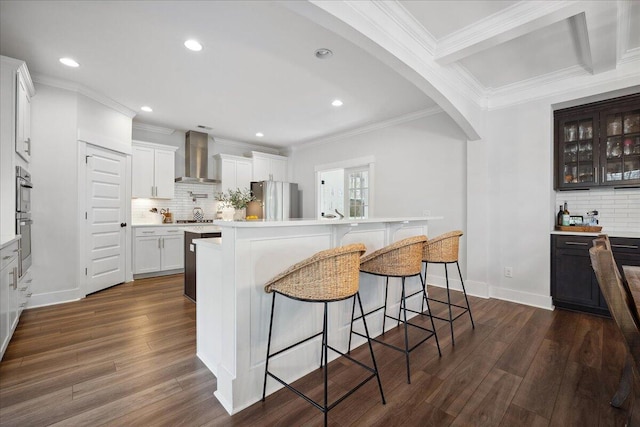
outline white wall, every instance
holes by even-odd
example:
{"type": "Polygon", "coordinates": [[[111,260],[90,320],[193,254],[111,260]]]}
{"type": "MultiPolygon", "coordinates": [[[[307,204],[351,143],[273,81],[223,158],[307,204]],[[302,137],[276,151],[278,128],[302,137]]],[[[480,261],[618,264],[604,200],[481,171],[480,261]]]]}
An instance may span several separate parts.
{"type": "MultiPolygon", "coordinates": [[[[466,137],[457,125],[445,114],[439,114],[349,137],[300,147],[292,151],[292,181],[297,182],[302,193],[303,217],[315,217],[316,188],[314,166],[369,156],[375,157],[374,217],[422,216],[424,210],[431,210],[431,215],[444,217],[445,219],[429,222],[429,237],[456,229],[466,230],[466,137]]],[[[462,239],[461,264],[464,269],[464,239],[462,239]]]]}
{"type": "Polygon", "coordinates": [[[32,193],[32,215],[34,222],[32,228],[32,244],[33,264],[31,268],[33,278],[32,287],[33,296],[29,304],[33,306],[71,300],[80,297],[77,272],[80,255],[77,246],[77,211],[78,207],[77,192],[77,116],[78,98],[76,93],[44,85],[36,84],[37,96],[32,99],[32,133],[33,147],[30,168],[34,187],[32,193]]]}
{"type": "Polygon", "coordinates": [[[79,272],[84,269],[85,254],[79,253],[80,227],[78,221],[80,204],[78,198],[78,170],[79,134],[86,136],[85,141],[107,148],[130,146],[131,132],[131,119],[82,95],[70,91],[36,83],[37,96],[32,99],[32,130],[33,150],[30,166],[34,186],[32,198],[32,214],[34,222],[32,230],[33,242],[32,289],[33,295],[29,303],[29,307],[59,303],[83,297],[84,293],[79,278],[79,272]]]}

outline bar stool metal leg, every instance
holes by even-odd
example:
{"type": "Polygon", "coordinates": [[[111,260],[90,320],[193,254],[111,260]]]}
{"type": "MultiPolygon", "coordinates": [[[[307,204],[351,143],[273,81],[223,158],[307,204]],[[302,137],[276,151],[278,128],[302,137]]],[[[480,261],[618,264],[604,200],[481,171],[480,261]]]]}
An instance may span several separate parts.
{"type": "MultiPolygon", "coordinates": [[[[356,294],[361,312],[364,327],[368,345],[373,364],[373,368],[375,372],[383,404],[387,404],[384,396],[378,369],[374,354],[369,332],[368,327],[366,323],[365,315],[359,292],[356,294]]],[[[354,302],[355,304],[355,297],[354,302]]]]}
{"type": "Polygon", "coordinates": [[[404,320],[405,349],[404,351],[406,364],[407,376],[407,383],[409,384],[411,383],[410,376],[409,350],[408,328],[407,317],[407,311],[405,293],[405,277],[402,277],[402,288],[401,307],[403,308],[404,320]]]}
{"type": "Polygon", "coordinates": [[[458,261],[456,261],[456,265],[458,270],[462,286],[464,296],[467,307],[467,310],[469,314],[472,325],[472,329],[475,329],[475,325],[473,319],[470,307],[465,288],[464,283],[464,281],[462,277],[461,272],[458,261]]]}
{"type": "MultiPolygon", "coordinates": [[[[429,300],[426,293],[426,281],[422,281],[423,292],[423,298],[422,303],[426,302],[427,308],[432,326],[432,330],[435,331],[435,325],[433,319],[434,316],[432,314],[429,303],[429,300]]],[[[437,334],[434,333],[435,338],[438,351],[440,357],[442,356],[438,338],[437,334]]],[[[422,280],[422,276],[421,279],[422,280]]]]}
{"type": "Polygon", "coordinates": [[[449,316],[450,330],[452,341],[452,345],[455,345],[454,333],[453,328],[453,318],[451,304],[450,292],[448,276],[448,272],[447,263],[444,264],[445,272],[446,283],[447,295],[447,301],[449,316]]]}
{"type": "Polygon", "coordinates": [[[263,389],[262,401],[265,402],[266,389],[267,377],[269,360],[270,356],[271,341],[272,335],[273,320],[275,303],[275,297],[276,293],[273,293],[272,303],[271,308],[270,323],[268,336],[267,355],[266,354],[265,371],[263,389]]]}

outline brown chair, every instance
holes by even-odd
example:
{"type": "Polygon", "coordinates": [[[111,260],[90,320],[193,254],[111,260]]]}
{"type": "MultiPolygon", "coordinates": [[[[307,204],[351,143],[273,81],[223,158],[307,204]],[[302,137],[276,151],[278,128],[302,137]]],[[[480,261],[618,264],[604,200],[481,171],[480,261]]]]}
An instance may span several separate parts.
{"type": "Polygon", "coordinates": [[[421,270],[421,264],[422,248],[427,238],[423,235],[404,239],[364,256],[361,260],[360,271],[367,273],[386,277],[384,305],[361,315],[355,319],[355,304],[352,310],[352,318],[349,342],[349,350],[351,346],[351,338],[353,334],[364,337],[362,334],[353,330],[353,324],[355,320],[364,319],[368,315],[383,309],[383,317],[382,334],[385,334],[385,322],[387,317],[396,320],[398,327],[401,321],[404,325],[405,346],[402,348],[385,342],[379,339],[370,338],[374,341],[404,353],[405,357],[407,373],[407,382],[410,383],[410,373],[409,356],[410,352],[431,337],[435,337],[439,355],[441,356],[441,352],[438,339],[426,296],[425,285],[422,281],[421,270]],[[427,308],[431,323],[431,330],[407,321],[407,312],[424,315],[424,309],[420,312],[407,308],[406,299],[418,294],[422,294],[422,302],[427,301],[427,308]],[[387,304],[389,277],[401,277],[402,289],[401,303],[397,318],[387,314],[387,304]],[[405,286],[405,278],[415,276],[420,276],[422,287],[419,291],[407,296],[405,286]],[[428,332],[427,336],[414,345],[410,347],[408,336],[408,325],[428,332]],[[399,317],[404,313],[403,319],[399,317]]]}
{"type": "Polygon", "coordinates": [[[364,328],[367,339],[373,367],[369,367],[336,349],[328,344],[327,328],[328,320],[328,303],[353,297],[355,306],[356,298],[362,314],[363,312],[359,291],[359,274],[360,258],[367,248],[362,244],[352,244],[343,247],[322,251],[294,265],[268,282],[264,288],[266,293],[273,293],[268,340],[262,401],[265,401],[267,377],[271,377],[323,412],[325,427],[328,420],[328,411],[373,378],[377,379],[383,405],[385,400],[366,322],[364,328]],[[269,359],[319,336],[322,336],[320,366],[324,368],[324,404],[318,403],[284,381],[269,370],[269,359]],[[324,304],[323,330],[318,333],[271,354],[271,343],[276,294],[300,301],[324,304]],[[328,398],[328,349],[341,355],[370,372],[369,376],[329,405],[328,398]]]}
{"type": "Polygon", "coordinates": [[[464,232],[458,230],[449,232],[429,240],[424,245],[423,249],[422,260],[425,265],[423,282],[426,284],[427,272],[428,263],[444,264],[445,272],[447,295],[447,301],[443,301],[438,299],[428,297],[428,300],[447,305],[448,307],[448,318],[433,316],[437,319],[450,323],[452,345],[455,345],[453,322],[468,311],[473,329],[475,327],[461,272],[458,261],[459,241],[464,232]],[[447,265],[452,263],[456,264],[459,275],[466,304],[467,305],[463,306],[451,303],[449,282],[447,265]],[[463,310],[454,317],[452,313],[452,306],[463,310]]]}
{"type": "MultiPolygon", "coordinates": [[[[593,247],[589,250],[592,264],[598,283],[612,316],[620,330],[624,339],[628,354],[619,388],[611,401],[612,406],[620,407],[627,398],[633,388],[633,384],[639,380],[640,366],[640,320],[633,297],[618,270],[612,253],[607,236],[600,236],[593,241],[593,247]]],[[[630,410],[628,425],[640,425],[639,421],[640,415],[637,411],[630,410]]]]}

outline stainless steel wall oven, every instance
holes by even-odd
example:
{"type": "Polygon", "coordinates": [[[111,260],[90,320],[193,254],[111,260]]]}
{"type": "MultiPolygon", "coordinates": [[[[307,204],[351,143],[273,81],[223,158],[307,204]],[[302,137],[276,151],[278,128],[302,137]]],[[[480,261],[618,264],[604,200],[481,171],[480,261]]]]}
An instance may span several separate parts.
{"type": "Polygon", "coordinates": [[[16,166],[16,234],[21,234],[20,250],[19,277],[22,277],[32,263],[32,253],[31,249],[32,245],[31,226],[33,222],[31,218],[31,194],[32,186],[30,173],[20,166],[16,166]]]}

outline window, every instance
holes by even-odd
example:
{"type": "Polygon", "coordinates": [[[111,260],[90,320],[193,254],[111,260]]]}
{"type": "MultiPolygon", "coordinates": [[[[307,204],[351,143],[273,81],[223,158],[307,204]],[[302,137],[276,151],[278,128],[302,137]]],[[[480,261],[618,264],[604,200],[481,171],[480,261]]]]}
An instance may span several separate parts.
{"type": "Polygon", "coordinates": [[[362,167],[345,170],[345,188],[347,189],[346,196],[345,205],[349,207],[348,219],[359,219],[368,218],[369,204],[369,174],[368,167],[362,167]]]}

